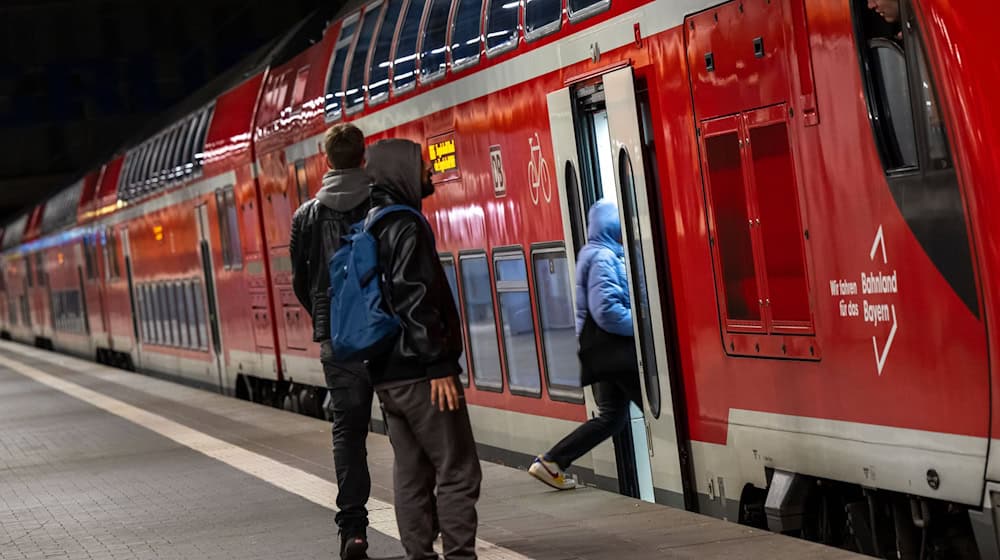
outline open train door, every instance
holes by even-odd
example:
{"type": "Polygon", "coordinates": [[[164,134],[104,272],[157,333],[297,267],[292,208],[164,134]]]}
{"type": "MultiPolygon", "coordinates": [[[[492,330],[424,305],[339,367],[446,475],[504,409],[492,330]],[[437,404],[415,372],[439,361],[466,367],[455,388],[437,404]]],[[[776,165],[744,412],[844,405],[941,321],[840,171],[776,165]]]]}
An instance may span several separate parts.
{"type": "MultiPolygon", "coordinates": [[[[618,478],[622,492],[644,499],[681,507],[690,507],[694,489],[685,490],[687,479],[681,458],[688,455],[681,451],[674,414],[665,324],[660,289],[663,284],[657,264],[665,264],[666,251],[658,251],[651,221],[652,210],[647,190],[646,140],[640,118],[641,107],[631,67],[626,66],[570,85],[548,95],[548,105],[566,243],[571,260],[571,271],[575,271],[575,256],[586,241],[587,211],[600,198],[616,198],[621,217],[644,399],[643,410],[633,407],[630,428],[624,438],[616,438],[614,458],[606,445],[593,451],[595,474],[618,478]]],[[[589,415],[596,410],[590,391],[585,391],[589,415]]],[[[645,85],[639,85],[640,92],[645,99],[645,85]]]]}
{"type": "Polygon", "coordinates": [[[220,391],[227,392],[234,390],[235,384],[230,382],[226,373],[221,336],[220,321],[218,310],[218,303],[215,284],[207,204],[203,203],[195,207],[199,245],[198,250],[202,267],[202,272],[204,305],[207,309],[207,325],[210,332],[209,353],[215,369],[220,391]]]}

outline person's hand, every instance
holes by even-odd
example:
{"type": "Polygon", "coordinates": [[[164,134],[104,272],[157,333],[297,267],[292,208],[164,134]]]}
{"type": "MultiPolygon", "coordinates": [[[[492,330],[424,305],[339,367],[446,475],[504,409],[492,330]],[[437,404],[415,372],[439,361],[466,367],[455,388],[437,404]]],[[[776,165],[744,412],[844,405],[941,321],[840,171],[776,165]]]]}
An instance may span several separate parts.
{"type": "Polygon", "coordinates": [[[437,406],[440,411],[446,411],[446,406],[448,411],[454,411],[459,409],[459,397],[454,376],[443,378],[430,380],[432,406],[437,406]]]}

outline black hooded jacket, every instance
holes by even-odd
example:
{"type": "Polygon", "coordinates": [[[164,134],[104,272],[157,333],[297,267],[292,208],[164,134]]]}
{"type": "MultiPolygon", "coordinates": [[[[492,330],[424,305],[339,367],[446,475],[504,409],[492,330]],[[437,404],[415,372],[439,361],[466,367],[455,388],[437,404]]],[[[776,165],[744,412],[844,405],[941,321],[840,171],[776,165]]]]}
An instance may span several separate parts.
{"type": "Polygon", "coordinates": [[[315,198],[304,203],[295,213],[292,220],[289,249],[292,265],[293,289],[298,300],[311,316],[313,325],[313,341],[319,342],[330,338],[330,325],[329,318],[330,304],[328,292],[329,284],[328,262],[340,246],[342,237],[347,234],[352,225],[364,219],[370,206],[369,191],[371,179],[362,168],[327,172],[323,178],[323,185],[315,198]]]}
{"type": "MultiPolygon", "coordinates": [[[[390,353],[369,363],[369,370],[373,383],[393,383],[458,375],[461,371],[459,360],[463,348],[460,319],[438,254],[433,233],[423,220],[407,212],[398,212],[386,216],[376,224],[370,232],[378,239],[380,264],[385,274],[389,303],[402,322],[403,332],[390,353]]],[[[372,210],[393,204],[402,204],[421,209],[422,159],[420,146],[407,140],[392,139],[378,142],[369,147],[367,154],[367,170],[373,181],[372,196],[372,210]]]]}

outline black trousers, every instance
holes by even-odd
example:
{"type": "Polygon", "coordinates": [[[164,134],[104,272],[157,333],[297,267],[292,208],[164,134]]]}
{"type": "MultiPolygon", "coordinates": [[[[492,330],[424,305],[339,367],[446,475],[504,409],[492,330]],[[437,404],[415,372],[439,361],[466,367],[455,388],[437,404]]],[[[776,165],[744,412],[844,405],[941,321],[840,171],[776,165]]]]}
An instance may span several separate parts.
{"type": "Polygon", "coordinates": [[[592,387],[599,414],[581,425],[555,445],[545,456],[546,460],[555,462],[561,469],[566,469],[576,460],[607,439],[621,432],[627,425],[630,419],[629,403],[632,402],[641,407],[641,391],[638,376],[634,375],[622,380],[595,382],[592,387]]]}
{"type": "Polygon", "coordinates": [[[333,361],[330,341],[323,341],[321,345],[321,360],[330,396],[329,411],[332,416],[332,445],[338,488],[336,522],[342,536],[347,537],[361,536],[365,534],[368,523],[366,504],[370,496],[371,482],[367,461],[366,440],[369,430],[374,391],[370,380],[363,364],[344,364],[333,361]]]}
{"type": "Polygon", "coordinates": [[[401,541],[408,560],[438,560],[432,546],[437,533],[434,526],[435,512],[439,519],[445,560],[471,560],[476,558],[475,544],[477,529],[476,503],[480,494],[481,472],[466,403],[462,395],[460,410],[440,412],[430,401],[430,381],[424,381],[378,390],[384,408],[389,435],[394,452],[394,505],[401,541]],[[436,485],[437,489],[436,504],[434,492],[436,485]]]}

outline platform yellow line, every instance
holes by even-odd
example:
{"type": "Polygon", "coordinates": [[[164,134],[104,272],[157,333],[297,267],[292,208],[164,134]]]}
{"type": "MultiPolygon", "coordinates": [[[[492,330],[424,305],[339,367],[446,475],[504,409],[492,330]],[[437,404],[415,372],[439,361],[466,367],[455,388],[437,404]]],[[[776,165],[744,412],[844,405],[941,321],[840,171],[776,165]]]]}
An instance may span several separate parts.
{"type": "MultiPolygon", "coordinates": [[[[288,492],[336,512],[337,485],[317,476],[209,435],[159,415],[110,397],[13,359],[0,355],[0,365],[33,380],[140,426],[288,492]]],[[[370,528],[398,540],[399,534],[392,504],[371,498],[368,502],[370,528]]],[[[530,560],[527,556],[477,538],[477,553],[483,560],[530,560]]],[[[13,343],[1,342],[0,347],[28,357],[36,358],[58,365],[63,365],[41,352],[28,351],[13,343]]]]}

